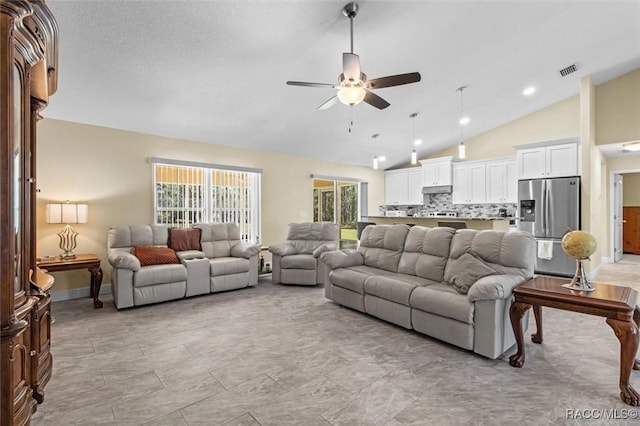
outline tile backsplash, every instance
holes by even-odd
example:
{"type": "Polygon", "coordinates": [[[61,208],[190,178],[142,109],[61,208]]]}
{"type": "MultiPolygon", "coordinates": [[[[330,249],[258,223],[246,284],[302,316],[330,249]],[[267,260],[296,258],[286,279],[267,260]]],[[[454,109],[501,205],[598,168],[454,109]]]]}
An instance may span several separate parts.
{"type": "MultiPolygon", "coordinates": [[[[507,209],[507,216],[515,216],[517,208],[517,203],[487,204],[453,204],[451,194],[431,194],[424,196],[424,202],[423,206],[412,206],[408,208],[410,212],[419,212],[420,216],[426,216],[428,212],[439,211],[453,211],[457,212],[459,217],[487,217],[498,216],[498,210],[503,208],[507,209]]],[[[389,208],[392,210],[398,209],[396,208],[389,208]]]]}

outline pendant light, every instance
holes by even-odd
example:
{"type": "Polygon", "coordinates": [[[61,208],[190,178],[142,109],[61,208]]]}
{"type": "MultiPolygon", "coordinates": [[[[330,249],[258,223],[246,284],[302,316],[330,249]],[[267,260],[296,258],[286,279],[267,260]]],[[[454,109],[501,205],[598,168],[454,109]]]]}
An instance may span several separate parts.
{"type": "MultiPolygon", "coordinates": [[[[377,155],[374,155],[373,160],[373,169],[376,170],[378,169],[379,164],[379,160],[377,155]]],[[[374,134],[370,137],[372,137],[374,144],[376,139],[379,135],[380,134],[374,134]]]]}
{"type": "MultiPolygon", "coordinates": [[[[414,119],[413,120],[413,139],[412,144],[415,144],[416,139],[415,130],[415,119],[418,114],[417,112],[415,113],[410,114],[410,118],[414,119]]],[[[413,165],[417,164],[417,153],[414,147],[411,154],[411,164],[413,165]]]]}
{"type": "Polygon", "coordinates": [[[468,86],[462,86],[457,89],[460,93],[460,103],[461,113],[459,122],[460,126],[460,143],[458,149],[458,155],[459,159],[465,159],[466,155],[466,148],[464,144],[464,135],[463,131],[464,125],[468,124],[469,118],[464,116],[463,92],[468,86]]]}

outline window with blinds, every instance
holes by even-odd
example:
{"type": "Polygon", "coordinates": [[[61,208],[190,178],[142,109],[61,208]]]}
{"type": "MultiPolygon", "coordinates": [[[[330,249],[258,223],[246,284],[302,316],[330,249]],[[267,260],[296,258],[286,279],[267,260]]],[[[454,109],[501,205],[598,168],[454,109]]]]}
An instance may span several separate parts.
{"type": "Polygon", "coordinates": [[[155,223],[168,225],[179,228],[186,228],[198,223],[237,223],[241,237],[244,241],[258,242],[260,233],[260,172],[224,169],[220,167],[207,167],[206,165],[168,164],[153,160],[153,170],[155,209],[155,223]]]}

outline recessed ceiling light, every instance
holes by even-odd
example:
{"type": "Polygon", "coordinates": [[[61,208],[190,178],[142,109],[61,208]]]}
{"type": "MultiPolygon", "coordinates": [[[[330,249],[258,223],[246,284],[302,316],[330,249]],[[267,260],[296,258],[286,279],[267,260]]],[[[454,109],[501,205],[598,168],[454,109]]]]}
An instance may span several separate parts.
{"type": "Polygon", "coordinates": [[[380,162],[382,162],[386,161],[386,157],[385,156],[381,156],[378,158],[380,162]]]}
{"type": "Polygon", "coordinates": [[[470,118],[466,116],[461,118],[460,117],[459,124],[462,125],[466,125],[470,122],[470,118]]]}
{"type": "Polygon", "coordinates": [[[628,143],[622,145],[622,148],[623,152],[639,152],[640,150],[640,141],[636,141],[628,143]]]}
{"type": "Polygon", "coordinates": [[[523,90],[523,95],[528,96],[530,96],[534,94],[536,90],[537,89],[533,86],[529,86],[523,90]]]}
{"type": "Polygon", "coordinates": [[[416,139],[414,142],[414,145],[417,146],[421,145],[424,142],[420,139],[416,139]]]}

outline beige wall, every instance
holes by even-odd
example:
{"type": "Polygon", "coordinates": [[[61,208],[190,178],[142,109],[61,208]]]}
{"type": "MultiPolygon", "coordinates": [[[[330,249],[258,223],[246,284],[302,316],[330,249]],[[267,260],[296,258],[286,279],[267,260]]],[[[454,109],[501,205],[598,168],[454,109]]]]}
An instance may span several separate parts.
{"type": "Polygon", "coordinates": [[[596,87],[596,144],[604,144],[624,142],[635,140],[640,140],[640,69],[633,71],[596,87]]]}
{"type": "MultiPolygon", "coordinates": [[[[623,174],[623,206],[640,206],[640,173],[630,173],[628,174],[623,174]]],[[[640,169],[640,157],[637,157],[638,166],[640,169]]]]}
{"type": "MultiPolygon", "coordinates": [[[[153,222],[153,203],[152,172],[148,157],[156,157],[262,169],[262,243],[271,244],[284,240],[288,223],[313,221],[313,181],[309,174],[355,178],[369,181],[368,212],[377,212],[384,196],[384,175],[382,171],[285,155],[175,139],[88,125],[45,119],[38,123],[38,186],[40,190],[37,202],[37,255],[53,255],[59,253],[57,233],[62,225],[45,224],[44,212],[46,203],[68,200],[89,203],[89,223],[73,226],[79,232],[77,253],[93,252],[101,257],[105,284],[110,282],[109,267],[106,257],[107,228],[115,225],[149,223],[153,222]]],[[[81,270],[56,274],[55,291],[88,286],[88,273],[81,270]]]]}
{"type": "MultiPolygon", "coordinates": [[[[580,135],[580,96],[574,96],[508,123],[472,138],[465,140],[466,152],[466,160],[477,160],[496,157],[515,156],[516,152],[514,146],[538,142],[576,137],[580,135]]],[[[459,157],[457,145],[426,157],[433,158],[447,156],[459,157]]]]}

